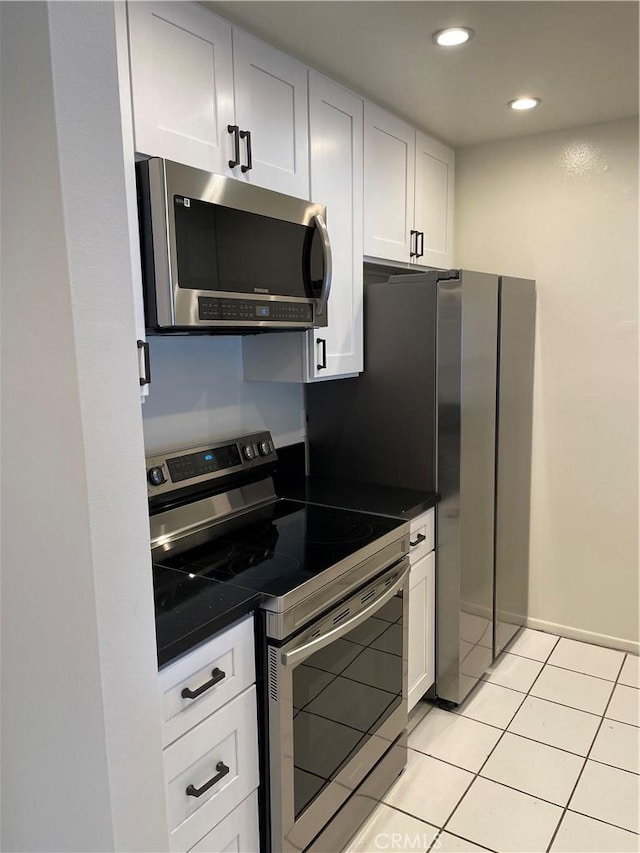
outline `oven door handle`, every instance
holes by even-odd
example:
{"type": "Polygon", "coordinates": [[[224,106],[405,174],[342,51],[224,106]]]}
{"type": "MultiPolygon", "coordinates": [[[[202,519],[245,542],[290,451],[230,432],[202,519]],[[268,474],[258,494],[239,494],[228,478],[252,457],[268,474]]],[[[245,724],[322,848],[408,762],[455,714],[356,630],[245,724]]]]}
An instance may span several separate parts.
{"type": "Polygon", "coordinates": [[[394,597],[405,582],[409,574],[409,566],[407,566],[397,578],[395,582],[368,606],[349,619],[329,631],[290,651],[282,653],[281,662],[286,667],[296,666],[314,653],[340,638],[371,616],[393,597],[394,597]]]}
{"type": "Polygon", "coordinates": [[[324,219],[321,215],[317,214],[312,218],[315,224],[321,240],[323,253],[324,267],[324,279],[321,294],[319,298],[317,310],[317,314],[323,314],[326,309],[330,293],[332,280],[332,255],[331,244],[327,228],[324,219]]]}

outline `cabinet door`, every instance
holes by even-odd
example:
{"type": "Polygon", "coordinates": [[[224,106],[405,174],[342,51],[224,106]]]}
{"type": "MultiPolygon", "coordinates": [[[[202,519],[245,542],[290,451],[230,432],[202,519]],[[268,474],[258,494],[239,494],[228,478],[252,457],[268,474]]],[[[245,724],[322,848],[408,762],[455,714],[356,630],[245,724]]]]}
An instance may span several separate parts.
{"type": "Polygon", "coordinates": [[[420,265],[449,268],[452,264],[453,216],[454,192],[454,151],[422,133],[417,131],[416,136],[415,216],[414,227],[420,234],[420,250],[425,253],[417,260],[420,265]]]}
{"type": "Polygon", "coordinates": [[[435,676],[435,552],[431,552],[416,563],[410,568],[408,667],[408,710],[410,711],[434,682],[435,676]]]}
{"type": "Polygon", "coordinates": [[[135,166],[133,123],[129,59],[127,11],[123,3],[115,3],[113,8],[116,37],[116,55],[121,112],[121,121],[124,161],[124,171],[131,271],[131,278],[133,290],[135,333],[137,338],[131,344],[137,346],[141,403],[149,394],[149,384],[146,365],[145,352],[147,346],[143,296],[135,166]]]}
{"type": "Polygon", "coordinates": [[[331,238],[333,265],[332,287],[328,307],[328,326],[308,333],[310,378],[324,379],[361,372],[363,367],[362,310],[363,265],[362,260],[362,165],[363,100],[315,72],[309,73],[310,156],[311,199],[327,206],[327,224],[331,238]]]}
{"type": "Polygon", "coordinates": [[[214,826],[244,800],[259,786],[256,692],[255,685],[251,687],[201,722],[163,751],[166,803],[171,853],[181,853],[193,847],[214,826]]]}
{"type": "Polygon", "coordinates": [[[258,810],[258,798],[256,790],[238,806],[212,830],[191,849],[188,853],[260,853],[258,810]]]}
{"type": "MultiPolygon", "coordinates": [[[[238,28],[233,28],[233,59],[237,123],[243,132],[250,131],[251,167],[246,173],[236,168],[236,176],[251,183],[293,196],[309,199],[309,189],[307,98],[307,67],[238,28]]],[[[248,162],[248,139],[244,138],[241,147],[241,160],[245,166],[248,162]]]]}
{"type": "Polygon", "coordinates": [[[229,174],[228,162],[232,154],[232,140],[227,126],[234,123],[233,82],[231,25],[198,4],[189,2],[151,2],[137,0],[128,4],[132,90],[136,152],[152,156],[159,156],[208,171],[229,174]]]}
{"type": "Polygon", "coordinates": [[[413,223],[414,203],[415,131],[412,127],[391,114],[370,103],[365,101],[364,121],[364,254],[369,256],[406,262],[410,260],[413,223]]]}

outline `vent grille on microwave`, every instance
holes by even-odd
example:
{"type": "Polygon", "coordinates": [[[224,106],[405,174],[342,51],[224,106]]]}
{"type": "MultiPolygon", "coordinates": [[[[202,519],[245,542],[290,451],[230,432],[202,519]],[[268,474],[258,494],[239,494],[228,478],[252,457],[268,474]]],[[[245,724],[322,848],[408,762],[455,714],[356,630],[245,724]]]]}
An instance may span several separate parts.
{"type": "Polygon", "coordinates": [[[269,683],[269,694],[272,701],[278,702],[278,651],[275,647],[270,647],[268,665],[269,671],[268,675],[269,683]]]}

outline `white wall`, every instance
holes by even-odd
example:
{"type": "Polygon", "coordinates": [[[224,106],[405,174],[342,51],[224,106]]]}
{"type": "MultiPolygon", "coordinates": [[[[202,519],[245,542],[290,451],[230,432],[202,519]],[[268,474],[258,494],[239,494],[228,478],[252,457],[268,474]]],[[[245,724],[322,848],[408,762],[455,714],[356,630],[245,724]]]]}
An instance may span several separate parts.
{"type": "Polygon", "coordinates": [[[149,396],[143,407],[145,446],[147,455],[167,450],[199,445],[217,437],[224,437],[265,428],[271,430],[277,447],[303,440],[305,432],[303,386],[298,384],[243,381],[242,364],[242,338],[235,336],[177,336],[163,337],[149,337],[152,381],[149,396]]]}
{"type": "Polygon", "coordinates": [[[168,848],[162,770],[153,603],[134,321],[115,54],[114,8],[110,3],[1,3],[2,165],[2,733],[2,849],[9,851],[158,851],[168,848]]]}
{"type": "Polygon", "coordinates": [[[540,625],[586,639],[638,648],[638,121],[625,120],[498,143],[472,146],[456,152],[456,266],[536,278],[538,299],[533,439],[530,616],[540,625]]]}

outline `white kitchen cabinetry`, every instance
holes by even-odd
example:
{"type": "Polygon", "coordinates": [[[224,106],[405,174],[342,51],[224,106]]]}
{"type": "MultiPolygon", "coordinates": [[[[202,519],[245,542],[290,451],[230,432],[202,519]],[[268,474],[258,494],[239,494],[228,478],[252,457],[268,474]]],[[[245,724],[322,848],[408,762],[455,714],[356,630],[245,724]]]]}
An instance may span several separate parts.
{"type": "Polygon", "coordinates": [[[410,711],[435,681],[435,556],[433,535],[435,510],[431,510],[411,523],[411,544],[410,559],[408,668],[408,708],[410,711]]]}
{"type": "Polygon", "coordinates": [[[131,342],[131,346],[137,346],[141,403],[149,393],[148,345],[146,341],[146,333],[143,298],[135,166],[133,118],[130,94],[131,88],[128,37],[127,10],[123,3],[115,3],[114,8],[118,77],[124,162],[124,172],[131,267],[131,276],[133,288],[135,333],[137,337],[131,342]]]}
{"type": "Polygon", "coordinates": [[[233,170],[236,176],[250,183],[301,198],[309,199],[309,168],[307,106],[307,68],[303,64],[234,26],[233,33],[233,57],[236,123],[245,135],[241,141],[241,161],[246,167],[250,156],[251,168],[243,172],[242,168],[233,170]]]}
{"type": "Polygon", "coordinates": [[[328,306],[328,325],[302,334],[291,333],[244,337],[243,342],[244,378],[254,380],[308,382],[357,375],[363,368],[362,175],[363,101],[354,94],[315,72],[309,72],[309,106],[311,199],[327,206],[327,224],[331,240],[333,264],[332,286],[328,306]]]}
{"type": "Polygon", "coordinates": [[[159,156],[211,172],[230,175],[229,161],[233,154],[233,138],[227,127],[234,124],[234,103],[231,25],[200,5],[189,2],[128,2],[131,79],[136,152],[151,156],[159,156]]]}
{"type": "Polygon", "coordinates": [[[192,849],[209,853],[223,853],[227,850],[241,850],[245,853],[259,853],[257,792],[259,781],[257,721],[254,652],[253,618],[248,616],[160,671],[159,676],[163,730],[163,757],[170,850],[174,853],[183,853],[192,849]]]}
{"type": "Polygon", "coordinates": [[[399,261],[409,261],[413,240],[415,148],[415,129],[402,120],[369,102],[364,103],[364,255],[399,261]]]}
{"type": "Polygon", "coordinates": [[[365,208],[364,231],[364,252],[366,256],[427,266],[449,267],[452,263],[454,152],[376,105],[365,102],[364,163],[364,190],[365,208]]]}
{"type": "Polygon", "coordinates": [[[257,792],[254,792],[193,847],[189,853],[256,853],[260,850],[259,833],[257,792]]]}
{"type": "Polygon", "coordinates": [[[198,4],[190,2],[128,2],[131,78],[136,150],[139,154],[162,157],[204,170],[233,177],[294,196],[308,198],[309,188],[306,66],[239,29],[198,4]]]}
{"type": "Polygon", "coordinates": [[[416,262],[421,265],[449,268],[452,264],[453,216],[454,196],[454,167],[455,155],[453,150],[417,130],[416,135],[415,204],[414,229],[418,232],[419,248],[423,254],[416,262]]]}

